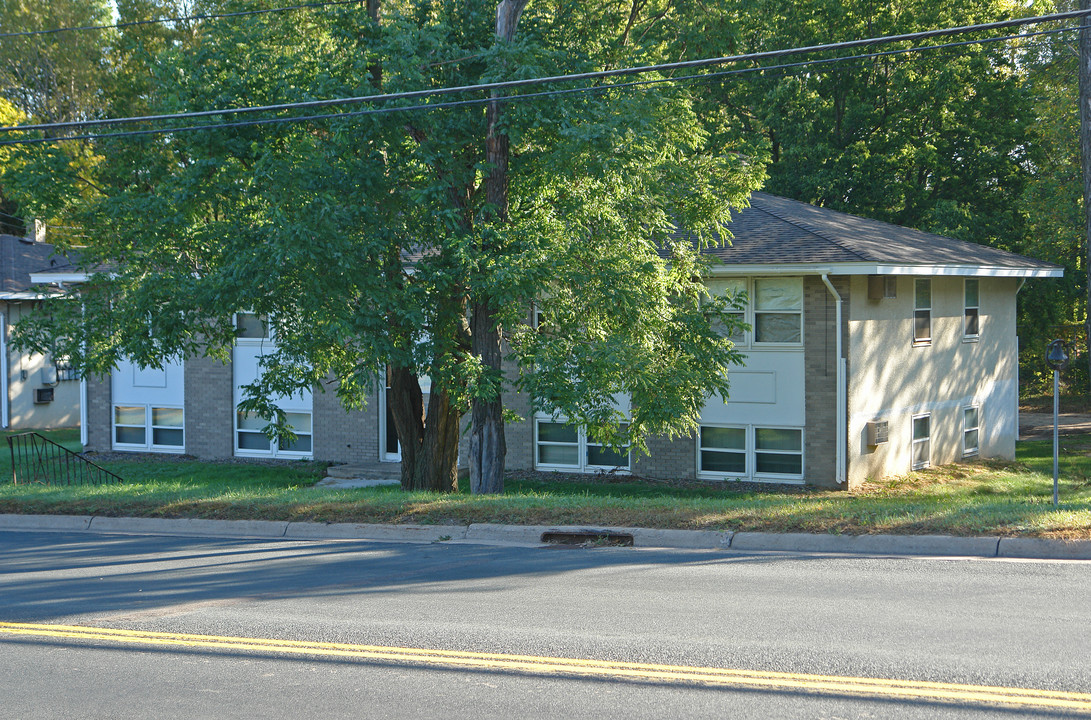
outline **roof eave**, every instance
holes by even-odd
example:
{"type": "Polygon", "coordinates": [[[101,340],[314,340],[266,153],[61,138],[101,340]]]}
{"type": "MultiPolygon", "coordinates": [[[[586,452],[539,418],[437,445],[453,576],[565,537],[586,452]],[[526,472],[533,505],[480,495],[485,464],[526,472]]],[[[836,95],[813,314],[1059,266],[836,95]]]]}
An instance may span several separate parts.
{"type": "Polygon", "coordinates": [[[711,273],[713,277],[762,274],[769,275],[914,275],[947,276],[1031,278],[1063,278],[1064,268],[1059,266],[998,266],[971,264],[908,264],[861,262],[844,263],[779,263],[775,264],[755,263],[740,264],[720,263],[711,266],[711,273]]]}
{"type": "Polygon", "coordinates": [[[30,274],[30,279],[33,284],[49,284],[78,283],[87,281],[90,276],[88,273],[78,272],[66,272],[56,273],[45,271],[47,272],[35,272],[30,274]]]}

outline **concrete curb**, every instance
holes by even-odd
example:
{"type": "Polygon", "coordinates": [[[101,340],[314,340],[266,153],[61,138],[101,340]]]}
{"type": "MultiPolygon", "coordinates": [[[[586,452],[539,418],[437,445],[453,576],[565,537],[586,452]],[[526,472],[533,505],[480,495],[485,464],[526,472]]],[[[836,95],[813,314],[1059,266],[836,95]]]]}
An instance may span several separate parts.
{"type": "Polygon", "coordinates": [[[1035,559],[1045,557],[1059,559],[1091,559],[1091,541],[1079,540],[1071,541],[1040,538],[1002,538],[999,542],[998,557],[1035,559]]]}
{"type": "Polygon", "coordinates": [[[265,539],[334,539],[424,543],[451,542],[541,547],[543,533],[612,533],[632,535],[634,547],[647,548],[716,550],[757,552],[830,553],[838,554],[1081,560],[1091,560],[1091,540],[1068,541],[1039,538],[961,537],[949,536],[869,535],[862,536],[790,533],[696,531],[600,526],[525,526],[479,523],[468,525],[413,525],[253,521],[0,514],[0,530],[23,531],[83,532],[265,539]]]}
{"type": "Polygon", "coordinates": [[[997,557],[998,537],[986,537],[867,535],[858,536],[791,533],[737,532],[732,539],[730,547],[734,550],[767,550],[805,552],[953,556],[997,557]]]}
{"type": "Polygon", "coordinates": [[[198,519],[138,518],[101,517],[95,516],[91,521],[88,529],[95,532],[108,532],[130,534],[160,534],[217,537],[279,538],[284,536],[288,523],[283,521],[223,520],[198,519]]]}
{"type": "Polygon", "coordinates": [[[93,518],[89,516],[41,515],[2,514],[0,518],[0,529],[7,530],[36,530],[59,531],[84,531],[88,529],[93,518]]]}
{"type": "Polygon", "coordinates": [[[285,537],[299,539],[355,539],[429,543],[464,539],[467,533],[467,526],[367,524],[292,522],[287,525],[285,537]]]}

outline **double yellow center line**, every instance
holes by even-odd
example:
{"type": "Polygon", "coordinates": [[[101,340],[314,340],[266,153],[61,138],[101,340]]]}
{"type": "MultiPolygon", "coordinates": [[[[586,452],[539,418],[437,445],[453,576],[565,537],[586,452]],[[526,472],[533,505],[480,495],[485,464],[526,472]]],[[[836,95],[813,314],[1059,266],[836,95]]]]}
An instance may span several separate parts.
{"type": "Polygon", "coordinates": [[[0,622],[0,635],[44,637],[158,646],[170,646],[399,662],[424,666],[431,665],[542,674],[559,674],[652,682],[736,686],[890,698],[911,698],[934,701],[1064,709],[1091,712],[1091,694],[1004,687],[746,670],[604,661],[584,659],[317,642],[153,632],[80,626],[0,622]]]}

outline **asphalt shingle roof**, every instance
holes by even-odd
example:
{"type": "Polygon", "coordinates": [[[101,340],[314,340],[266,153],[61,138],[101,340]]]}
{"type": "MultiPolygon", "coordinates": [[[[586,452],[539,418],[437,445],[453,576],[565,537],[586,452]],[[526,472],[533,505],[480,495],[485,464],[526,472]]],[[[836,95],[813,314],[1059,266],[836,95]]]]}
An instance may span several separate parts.
{"type": "Polygon", "coordinates": [[[51,244],[34,242],[17,236],[0,234],[0,292],[7,293],[25,291],[32,287],[30,273],[51,269],[51,263],[68,263],[65,259],[54,255],[54,248],[51,244]]]}
{"type": "Polygon", "coordinates": [[[730,245],[725,244],[707,250],[726,264],[778,265],[783,264],[870,263],[904,265],[971,265],[1006,268],[1031,268],[1052,269],[1058,266],[994,248],[852,215],[760,192],[752,193],[750,207],[736,212],[727,227],[734,236],[730,245]]]}

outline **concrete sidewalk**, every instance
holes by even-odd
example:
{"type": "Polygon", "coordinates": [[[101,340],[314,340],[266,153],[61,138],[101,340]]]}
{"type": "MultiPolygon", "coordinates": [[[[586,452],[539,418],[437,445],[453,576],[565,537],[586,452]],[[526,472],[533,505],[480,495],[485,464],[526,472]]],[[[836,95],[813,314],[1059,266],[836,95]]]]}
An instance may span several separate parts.
{"type": "Polygon", "coordinates": [[[428,543],[442,542],[540,547],[556,544],[544,541],[547,535],[562,536],[570,543],[585,538],[587,546],[601,545],[603,536],[612,536],[636,547],[733,551],[775,551],[779,552],[950,557],[1091,560],[1091,540],[1070,541],[1035,538],[969,537],[913,535],[865,535],[861,536],[785,533],[697,531],[590,526],[518,526],[489,524],[447,525],[334,524],[280,521],[241,521],[190,519],[124,518],[94,516],[0,515],[0,530],[87,532],[109,534],[177,535],[198,537],[301,540],[330,539],[428,543]]]}
{"type": "MultiPolygon", "coordinates": [[[[1019,439],[1023,440],[1033,438],[1052,437],[1053,429],[1053,417],[1051,413],[1038,413],[1020,412],[1019,417],[1019,439]]],[[[1059,413],[1058,418],[1058,433],[1062,435],[1083,434],[1091,434],[1091,415],[1074,413],[1059,413]]]]}

